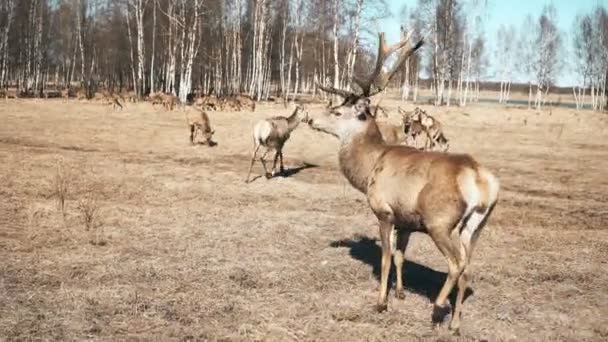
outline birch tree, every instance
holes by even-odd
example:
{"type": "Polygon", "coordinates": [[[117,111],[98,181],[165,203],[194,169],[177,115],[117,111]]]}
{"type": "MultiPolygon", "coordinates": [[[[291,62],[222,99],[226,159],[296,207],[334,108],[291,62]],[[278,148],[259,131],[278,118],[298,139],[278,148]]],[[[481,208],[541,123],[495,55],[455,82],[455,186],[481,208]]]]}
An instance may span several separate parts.
{"type": "Polygon", "coordinates": [[[538,21],[536,39],[536,46],[538,50],[538,58],[535,62],[535,71],[537,83],[537,93],[535,103],[536,108],[540,109],[546,100],[546,96],[554,82],[559,62],[559,57],[558,53],[561,47],[561,37],[556,25],[557,15],[555,7],[552,4],[544,7],[541,15],[538,21]]]}

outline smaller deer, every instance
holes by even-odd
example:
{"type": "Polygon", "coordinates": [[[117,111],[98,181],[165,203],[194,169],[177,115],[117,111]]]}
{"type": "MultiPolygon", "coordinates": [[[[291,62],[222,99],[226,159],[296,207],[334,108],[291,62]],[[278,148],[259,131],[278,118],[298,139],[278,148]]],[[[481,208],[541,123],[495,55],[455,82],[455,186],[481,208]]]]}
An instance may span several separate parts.
{"type": "Polygon", "coordinates": [[[168,111],[172,111],[176,105],[178,105],[181,103],[180,98],[172,94],[162,94],[161,96],[163,107],[168,111]]]}
{"type": "Polygon", "coordinates": [[[70,94],[70,89],[71,88],[67,87],[62,90],[61,91],[61,96],[63,100],[64,104],[65,103],[69,100],[70,94]]]}
{"type": "Polygon", "coordinates": [[[292,113],[289,117],[277,116],[258,121],[254,126],[253,133],[254,148],[248,173],[247,178],[244,182],[249,183],[250,176],[256,157],[258,151],[261,146],[266,147],[266,150],[260,159],[265,172],[266,179],[269,179],[275,175],[277,161],[280,157],[280,172],[284,173],[283,155],[282,150],[291,133],[298,127],[299,123],[308,121],[308,114],[303,106],[297,105],[292,113]],[[264,159],[271,149],[275,149],[275,154],[272,171],[268,172],[264,159]]]}
{"type": "Polygon", "coordinates": [[[247,95],[236,95],[236,99],[240,104],[241,108],[246,107],[248,107],[250,111],[255,112],[256,107],[256,103],[254,99],[247,95]]]}
{"type": "Polygon", "coordinates": [[[203,137],[205,145],[212,146],[216,144],[212,141],[212,137],[215,132],[211,127],[209,118],[206,112],[194,107],[188,106],[185,111],[186,121],[190,129],[190,144],[195,145],[194,139],[199,131],[203,137]]]}
{"type": "Polygon", "coordinates": [[[413,113],[408,113],[398,107],[398,109],[403,118],[405,134],[412,137],[414,141],[414,147],[417,147],[417,137],[424,133],[427,137],[423,149],[426,150],[432,150],[436,145],[440,146],[442,151],[445,152],[449,149],[449,142],[443,132],[443,126],[441,122],[418,107],[416,107],[413,113]]]}

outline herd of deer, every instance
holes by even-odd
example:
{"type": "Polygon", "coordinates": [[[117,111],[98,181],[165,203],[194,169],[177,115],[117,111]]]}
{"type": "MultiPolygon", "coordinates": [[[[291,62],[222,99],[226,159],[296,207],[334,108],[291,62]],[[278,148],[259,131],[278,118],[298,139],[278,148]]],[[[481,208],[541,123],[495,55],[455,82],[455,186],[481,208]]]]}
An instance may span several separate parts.
{"type": "MultiPolygon", "coordinates": [[[[340,141],[338,155],[340,170],[352,186],[364,194],[379,223],[379,232],[382,251],[380,285],[376,309],[382,311],[387,310],[391,259],[396,265],[396,297],[402,300],[405,296],[402,271],[405,252],[411,232],[422,232],[429,235],[446,260],[448,268],[447,278],[434,303],[433,322],[442,321],[449,312],[448,296],[457,285],[457,295],[449,326],[450,330],[459,331],[462,304],[469,281],[469,267],[473,251],[482,229],[498,201],[499,182],[493,174],[469,155],[446,153],[449,146],[439,121],[418,108],[411,114],[399,109],[403,124],[396,126],[377,117],[378,106],[372,106],[370,99],[384,90],[402,64],[423,44],[422,39],[413,46],[409,46],[410,35],[392,46],[385,45],[384,33],[380,33],[377,59],[370,77],[353,79],[361,90],[356,92],[317,85],[322,91],[342,97],[343,101],[337,106],[331,105],[313,116],[301,105],[296,106],[290,117],[277,116],[256,122],[253,131],[253,151],[246,182],[250,181],[251,172],[260,148],[267,148],[260,159],[267,178],[275,176],[278,161],[280,173],[284,172],[282,149],[292,133],[302,121],[313,129],[336,137],[340,141]],[[273,149],[275,153],[272,169],[268,171],[264,157],[273,149]],[[426,142],[421,150],[417,145],[417,137],[426,137],[426,142]],[[387,63],[388,58],[395,54],[393,62],[387,63]],[[433,151],[437,146],[441,151],[433,151]]],[[[195,136],[200,132],[205,144],[212,145],[213,132],[207,111],[255,109],[255,102],[246,96],[220,98],[208,96],[194,99],[193,106],[182,106],[190,132],[190,143],[195,144],[195,136]]],[[[116,108],[122,108],[125,100],[138,101],[134,92],[121,93],[99,92],[94,98],[116,108]]],[[[153,93],[147,97],[153,106],[160,105],[169,110],[180,104],[179,98],[171,94],[153,93]]],[[[66,99],[72,95],[67,89],[60,94],[66,99]]],[[[79,99],[87,97],[79,91],[74,96],[79,99]]]]}

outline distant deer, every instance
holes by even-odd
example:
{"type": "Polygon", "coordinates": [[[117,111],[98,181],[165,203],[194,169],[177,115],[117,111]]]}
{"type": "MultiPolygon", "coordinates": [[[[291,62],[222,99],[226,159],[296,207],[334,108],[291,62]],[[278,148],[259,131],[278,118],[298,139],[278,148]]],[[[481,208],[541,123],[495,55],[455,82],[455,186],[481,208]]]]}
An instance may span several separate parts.
{"type": "Polygon", "coordinates": [[[181,104],[180,98],[172,94],[161,94],[162,103],[164,108],[168,111],[172,111],[177,105],[181,104]]]}
{"type": "Polygon", "coordinates": [[[308,121],[312,128],[332,135],[340,139],[339,160],[340,169],[351,185],[366,195],[369,204],[379,223],[379,230],[382,249],[380,288],[376,309],[381,312],[387,309],[388,279],[392,255],[396,268],[396,298],[404,298],[403,279],[403,268],[404,254],[410,233],[417,231],[427,233],[444,256],[448,266],[448,276],[435,302],[434,321],[445,317],[448,296],[457,283],[458,288],[457,297],[450,324],[450,330],[459,330],[463,298],[469,281],[468,268],[474,248],[483,227],[497,202],[499,187],[498,179],[488,170],[468,155],[421,151],[407,146],[389,146],[384,142],[370,108],[370,98],[384,90],[401,65],[422,45],[422,40],[412,47],[406,49],[410,34],[397,44],[387,47],[383,33],[379,33],[378,55],[374,70],[368,79],[354,78],[361,88],[360,94],[317,84],[321,90],[344,97],[343,103],[308,121]],[[387,68],[385,64],[388,57],[395,52],[399,52],[395,62],[387,68]]]}
{"type": "Polygon", "coordinates": [[[214,145],[212,137],[215,132],[211,127],[209,118],[207,113],[195,107],[188,106],[185,111],[186,121],[190,129],[190,142],[193,146],[195,143],[195,138],[198,132],[200,132],[204,140],[204,144],[210,146],[214,145]]]}
{"type": "Polygon", "coordinates": [[[297,128],[300,122],[306,122],[308,116],[303,106],[297,105],[292,113],[289,117],[277,116],[258,121],[255,125],[253,131],[253,137],[254,147],[247,178],[245,182],[249,183],[250,176],[256,157],[258,151],[261,146],[266,147],[266,150],[260,159],[267,179],[274,177],[278,158],[280,161],[280,172],[284,173],[283,155],[282,150],[291,133],[297,128]],[[268,172],[264,158],[274,148],[275,153],[272,171],[268,172]]]}
{"type": "Polygon", "coordinates": [[[426,150],[433,150],[435,146],[439,146],[444,153],[449,149],[449,141],[446,137],[443,131],[443,125],[439,120],[428,114],[423,110],[417,107],[412,114],[407,112],[398,107],[398,109],[403,118],[405,134],[413,139],[415,148],[417,145],[417,138],[422,135],[426,136],[426,138],[423,149],[426,150]]]}

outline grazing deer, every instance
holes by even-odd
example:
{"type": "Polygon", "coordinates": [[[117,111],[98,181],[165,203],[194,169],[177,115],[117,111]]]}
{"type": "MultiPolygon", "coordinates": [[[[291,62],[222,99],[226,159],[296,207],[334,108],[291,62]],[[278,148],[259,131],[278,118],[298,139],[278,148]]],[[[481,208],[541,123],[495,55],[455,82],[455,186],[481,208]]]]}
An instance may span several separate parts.
{"type": "Polygon", "coordinates": [[[71,88],[67,87],[62,90],[61,91],[61,96],[63,100],[64,104],[65,103],[69,100],[70,93],[70,89],[71,88]]]}
{"type": "Polygon", "coordinates": [[[457,283],[458,288],[457,297],[450,325],[451,330],[459,330],[462,304],[469,279],[468,269],[473,251],[481,230],[497,202],[499,187],[498,179],[488,170],[468,155],[421,151],[407,146],[388,146],[383,140],[370,108],[370,97],[384,90],[401,65],[423,44],[422,40],[412,47],[405,48],[410,36],[387,48],[383,33],[379,33],[378,55],[374,70],[368,79],[354,78],[363,91],[358,93],[317,85],[321,90],[342,96],[344,100],[342,104],[331,108],[325,113],[309,121],[311,128],[336,136],[341,142],[339,152],[340,169],[351,185],[366,195],[370,206],[379,222],[379,230],[382,249],[380,288],[376,309],[381,312],[387,309],[388,279],[392,255],[396,268],[396,298],[404,298],[403,279],[402,271],[405,251],[409,235],[413,232],[426,232],[444,256],[448,266],[448,276],[435,302],[433,321],[445,318],[449,294],[457,283]],[[386,58],[398,51],[398,57],[392,65],[385,69],[386,58]]]}
{"type": "Polygon", "coordinates": [[[172,111],[175,107],[181,103],[180,98],[172,94],[161,94],[160,96],[162,100],[162,104],[166,111],[172,111]]]}
{"type": "Polygon", "coordinates": [[[195,107],[188,106],[185,111],[186,121],[190,129],[190,142],[193,146],[195,144],[194,140],[199,130],[205,142],[203,143],[209,146],[215,145],[213,144],[212,137],[215,132],[211,127],[209,118],[207,113],[195,107]]]}
{"type": "Polygon", "coordinates": [[[87,100],[87,94],[85,90],[83,89],[79,89],[76,93],[76,97],[78,101],[87,100]]]}
{"type": "Polygon", "coordinates": [[[210,96],[201,97],[197,98],[194,105],[199,108],[203,110],[214,111],[220,110],[221,102],[215,95],[208,95],[210,96]]]}
{"type": "Polygon", "coordinates": [[[240,101],[235,97],[225,97],[221,99],[221,103],[220,107],[222,110],[237,111],[241,111],[242,109],[242,105],[240,101]]]}
{"type": "Polygon", "coordinates": [[[121,97],[118,95],[105,90],[102,91],[98,93],[95,93],[94,98],[94,100],[98,101],[105,105],[110,106],[111,106],[114,111],[121,110],[122,112],[124,100],[121,100],[121,97]]]}
{"type": "Polygon", "coordinates": [[[123,91],[123,94],[122,92],[121,97],[131,103],[135,103],[138,102],[139,99],[137,94],[135,91],[131,90],[132,91],[123,91]]]}
{"type": "Polygon", "coordinates": [[[302,105],[297,105],[292,113],[289,117],[277,116],[258,121],[255,125],[253,131],[253,137],[254,147],[249,170],[245,182],[249,183],[250,176],[258,150],[262,146],[266,147],[266,150],[260,159],[267,179],[272,178],[275,174],[277,161],[280,157],[280,173],[284,173],[283,155],[282,150],[292,131],[296,129],[300,122],[306,122],[308,119],[308,114],[302,105]],[[264,159],[271,149],[275,149],[275,154],[272,170],[269,174],[264,159]],[[302,118],[300,114],[304,114],[302,118]]]}
{"type": "Polygon", "coordinates": [[[444,153],[449,149],[449,142],[444,133],[443,132],[443,126],[441,122],[421,109],[416,107],[413,113],[408,113],[400,108],[397,108],[403,117],[404,127],[406,135],[411,136],[414,141],[414,146],[417,147],[417,137],[423,134],[427,137],[423,148],[426,150],[432,150],[437,144],[444,153]]]}
{"type": "Polygon", "coordinates": [[[254,99],[249,96],[245,95],[236,95],[236,99],[240,104],[241,109],[244,107],[248,107],[251,112],[255,112],[256,107],[256,103],[254,99]]]}

